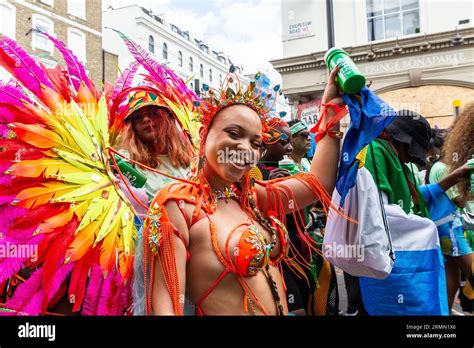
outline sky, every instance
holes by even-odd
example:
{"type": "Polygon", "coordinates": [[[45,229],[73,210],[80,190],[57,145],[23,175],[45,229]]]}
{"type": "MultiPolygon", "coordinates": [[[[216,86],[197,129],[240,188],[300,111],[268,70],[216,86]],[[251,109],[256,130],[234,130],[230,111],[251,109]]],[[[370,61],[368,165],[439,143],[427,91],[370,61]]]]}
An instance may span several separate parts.
{"type": "Polygon", "coordinates": [[[109,4],[115,8],[132,4],[136,4],[151,10],[156,14],[165,13],[169,22],[174,24],[184,31],[189,30],[192,36],[208,43],[211,48],[217,51],[223,51],[237,65],[242,65],[246,74],[252,74],[258,71],[267,73],[274,82],[281,83],[281,77],[272,67],[268,60],[282,58],[281,0],[104,0],[103,5],[104,10],[109,4]]]}

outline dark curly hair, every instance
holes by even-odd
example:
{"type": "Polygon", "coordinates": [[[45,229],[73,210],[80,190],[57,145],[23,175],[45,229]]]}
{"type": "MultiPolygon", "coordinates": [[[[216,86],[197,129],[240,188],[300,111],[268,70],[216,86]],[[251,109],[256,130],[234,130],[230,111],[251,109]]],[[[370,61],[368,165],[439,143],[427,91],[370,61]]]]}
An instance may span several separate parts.
{"type": "MultiPolygon", "coordinates": [[[[446,139],[443,149],[443,155],[445,163],[448,165],[450,172],[451,172],[465,164],[474,154],[474,100],[470,100],[464,106],[460,114],[455,121],[446,139]]],[[[465,200],[469,200],[470,192],[470,182],[469,178],[465,178],[457,185],[460,192],[461,199],[465,200]]]]}

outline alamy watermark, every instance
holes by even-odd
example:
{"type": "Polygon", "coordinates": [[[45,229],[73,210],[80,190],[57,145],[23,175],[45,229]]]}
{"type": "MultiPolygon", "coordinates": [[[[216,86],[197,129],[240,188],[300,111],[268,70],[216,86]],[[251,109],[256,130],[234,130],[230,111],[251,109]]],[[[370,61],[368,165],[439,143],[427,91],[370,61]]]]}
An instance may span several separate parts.
{"type": "Polygon", "coordinates": [[[56,334],[55,325],[52,324],[48,325],[41,325],[31,324],[27,322],[23,325],[19,325],[18,330],[18,338],[46,338],[50,341],[55,341],[56,334]]]}
{"type": "Polygon", "coordinates": [[[219,150],[218,153],[217,161],[219,164],[230,163],[238,164],[243,166],[246,165],[250,165],[251,167],[256,166],[259,160],[259,156],[257,153],[243,150],[232,150],[226,147],[225,150],[219,150]]]}
{"type": "Polygon", "coordinates": [[[365,259],[364,250],[364,246],[359,244],[358,245],[338,244],[335,242],[331,243],[327,243],[323,244],[323,254],[325,258],[336,258],[355,259],[359,262],[363,262],[365,259]]]}
{"type": "Polygon", "coordinates": [[[38,259],[38,245],[27,244],[21,245],[13,244],[9,242],[4,243],[6,244],[0,244],[0,258],[16,258],[29,259],[33,262],[36,262],[38,259]]]}

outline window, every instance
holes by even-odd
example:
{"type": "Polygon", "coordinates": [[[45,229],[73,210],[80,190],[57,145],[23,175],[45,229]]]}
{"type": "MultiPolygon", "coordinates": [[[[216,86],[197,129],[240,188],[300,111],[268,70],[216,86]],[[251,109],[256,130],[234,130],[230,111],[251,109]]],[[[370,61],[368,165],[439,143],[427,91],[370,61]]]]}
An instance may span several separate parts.
{"type": "Polygon", "coordinates": [[[200,49],[206,53],[208,54],[209,53],[209,49],[208,46],[204,45],[205,44],[200,44],[200,49]]]}
{"type": "Polygon", "coordinates": [[[68,28],[68,48],[70,48],[81,62],[84,63],[86,62],[86,37],[84,33],[74,28],[68,28]]]}
{"type": "Polygon", "coordinates": [[[204,78],[204,71],[203,64],[200,64],[200,74],[201,78],[204,78]]]}
{"type": "Polygon", "coordinates": [[[163,54],[163,59],[167,60],[168,58],[168,48],[166,43],[163,43],[163,49],[162,56],[163,54]]]}
{"type": "Polygon", "coordinates": [[[190,86],[190,88],[193,92],[194,90],[194,85],[191,81],[190,86]]]}
{"type": "MultiPolygon", "coordinates": [[[[32,18],[32,27],[42,32],[46,32],[52,36],[54,36],[54,23],[49,19],[33,13],[32,18]]],[[[36,32],[32,32],[32,49],[40,49],[52,53],[54,48],[53,43],[40,33],[36,32]]]]}
{"type": "Polygon", "coordinates": [[[67,3],[67,13],[74,16],[85,20],[86,18],[86,1],[84,0],[68,0],[67,3]]]}
{"type": "Polygon", "coordinates": [[[183,64],[183,56],[181,51],[179,51],[178,56],[178,60],[179,66],[181,66],[182,68],[183,64]]]}
{"type": "Polygon", "coordinates": [[[212,69],[209,69],[209,81],[212,82],[212,69]]]}
{"type": "Polygon", "coordinates": [[[154,39],[152,35],[150,35],[148,41],[148,48],[149,52],[154,53],[155,51],[154,39]]]}
{"type": "Polygon", "coordinates": [[[219,79],[221,85],[222,83],[222,74],[219,74],[219,79]]]}
{"type": "Polygon", "coordinates": [[[191,56],[189,59],[189,68],[190,72],[193,72],[193,59],[191,56]]]}
{"type": "Polygon", "coordinates": [[[367,9],[368,37],[369,41],[393,38],[399,36],[414,34],[420,32],[419,7],[418,0],[367,0],[367,9]]]}
{"type": "Polygon", "coordinates": [[[10,3],[6,3],[0,2],[0,33],[9,37],[15,40],[16,34],[15,30],[16,26],[16,10],[15,6],[8,4],[10,3]]]}

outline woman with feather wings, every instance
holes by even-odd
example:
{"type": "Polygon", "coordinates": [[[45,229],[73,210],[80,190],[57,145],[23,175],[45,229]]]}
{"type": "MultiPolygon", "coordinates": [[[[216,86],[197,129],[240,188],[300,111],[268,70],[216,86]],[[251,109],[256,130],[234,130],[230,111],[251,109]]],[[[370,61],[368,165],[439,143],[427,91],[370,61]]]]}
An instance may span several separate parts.
{"type": "MultiPolygon", "coordinates": [[[[43,33],[51,40],[63,56],[67,66],[67,72],[60,69],[47,69],[37,62],[12,40],[5,36],[0,36],[0,64],[17,79],[0,85],[0,244],[5,249],[29,246],[38,251],[36,258],[26,254],[0,258],[0,284],[6,289],[2,313],[14,315],[21,313],[32,315],[45,314],[62,299],[67,298],[72,306],[71,311],[87,315],[123,315],[129,309],[131,302],[130,288],[137,231],[134,221],[135,209],[122,190],[114,174],[115,155],[121,155],[110,146],[118,145],[124,125],[123,116],[127,109],[126,96],[137,90],[158,93],[186,131],[183,137],[195,131],[191,118],[195,96],[173,72],[148,59],[137,59],[149,72],[149,79],[161,81],[153,86],[130,87],[138,65],[134,62],[120,77],[115,88],[107,83],[103,91],[98,91],[75,56],[61,41],[43,33]],[[21,276],[25,270],[32,273],[25,280],[21,276]],[[11,292],[11,286],[20,280],[20,284],[11,292]]],[[[145,51],[127,39],[127,43],[138,56],[145,51]]],[[[132,190],[131,197],[136,198],[132,190]]]]}

